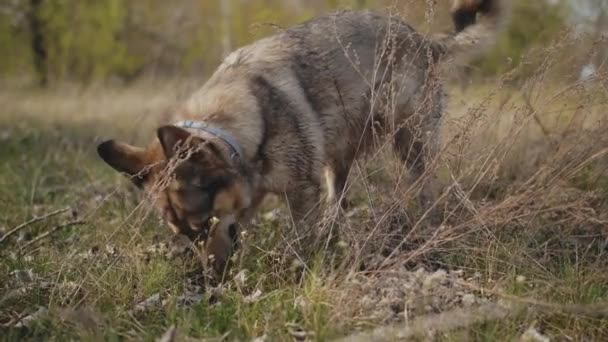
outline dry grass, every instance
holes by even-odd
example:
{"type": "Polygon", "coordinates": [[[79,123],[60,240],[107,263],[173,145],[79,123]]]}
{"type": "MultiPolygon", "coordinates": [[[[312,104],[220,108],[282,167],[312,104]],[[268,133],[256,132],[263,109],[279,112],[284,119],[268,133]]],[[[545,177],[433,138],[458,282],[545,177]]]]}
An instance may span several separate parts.
{"type": "Polygon", "coordinates": [[[428,171],[439,179],[434,210],[421,209],[415,201],[420,185],[403,182],[404,168],[385,151],[359,162],[350,174],[348,192],[354,207],[343,215],[327,215],[323,229],[339,229],[341,241],[317,248],[302,280],[284,268],[286,246],[292,239],[286,209],[271,202],[256,219],[256,229],[242,236],[242,248],[224,285],[212,288],[202,277],[195,252],[170,240],[167,228],[158,223],[149,206],[123,178],[107,168],[94,154],[99,137],[113,136],[134,142],[144,142],[172,103],[193,87],[179,83],[147,84],[125,89],[58,89],[51,91],[3,90],[0,94],[0,202],[2,206],[0,225],[4,233],[35,217],[69,206],[71,210],[28,225],[0,243],[0,332],[3,339],[155,339],[174,324],[180,338],[247,339],[264,336],[271,340],[300,339],[327,340],[384,325],[397,324],[396,333],[415,337],[432,332],[436,340],[508,340],[535,332],[560,340],[602,340],[608,338],[605,304],[608,300],[608,216],[608,180],[606,176],[606,78],[583,84],[550,81],[551,67],[546,67],[517,89],[501,83],[480,86],[464,91],[453,88],[444,123],[443,150],[428,171]],[[445,316],[444,324],[434,320],[445,316]]]}

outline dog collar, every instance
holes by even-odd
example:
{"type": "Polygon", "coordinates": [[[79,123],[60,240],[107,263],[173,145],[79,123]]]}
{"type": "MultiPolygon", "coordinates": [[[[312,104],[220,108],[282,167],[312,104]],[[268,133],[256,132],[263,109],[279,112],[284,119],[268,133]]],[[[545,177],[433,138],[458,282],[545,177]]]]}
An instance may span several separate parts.
{"type": "Polygon", "coordinates": [[[210,126],[204,122],[188,120],[178,122],[175,126],[183,128],[191,128],[201,130],[211,134],[217,137],[226,143],[234,151],[230,158],[234,158],[234,156],[238,156],[243,161],[243,154],[242,150],[240,146],[232,136],[228,134],[223,130],[216,127],[210,126]]]}

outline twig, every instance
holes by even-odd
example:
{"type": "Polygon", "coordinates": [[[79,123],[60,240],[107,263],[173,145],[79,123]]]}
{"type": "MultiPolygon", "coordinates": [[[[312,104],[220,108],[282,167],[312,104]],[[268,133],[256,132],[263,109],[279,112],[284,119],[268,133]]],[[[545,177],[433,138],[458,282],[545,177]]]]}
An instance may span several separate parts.
{"type": "Polygon", "coordinates": [[[486,304],[478,308],[472,308],[468,309],[460,308],[445,312],[433,315],[425,316],[416,319],[406,326],[387,326],[378,328],[372,331],[354,334],[334,341],[348,342],[405,340],[417,337],[423,337],[433,333],[445,332],[476,324],[490,321],[503,319],[518,312],[523,307],[510,307],[497,304],[486,304]]]}
{"type": "Polygon", "coordinates": [[[554,141],[551,136],[550,132],[542,122],[538,116],[538,112],[534,107],[531,102],[529,95],[526,94],[522,92],[522,96],[526,105],[528,108],[529,112],[532,116],[534,121],[538,125],[541,130],[542,133],[553,145],[554,141]]]}
{"type": "Polygon", "coordinates": [[[591,304],[562,304],[539,301],[534,299],[511,295],[498,291],[480,287],[464,281],[458,281],[458,283],[471,289],[483,293],[488,293],[500,297],[505,300],[536,309],[545,313],[558,313],[572,315],[586,316],[596,318],[604,318],[608,317],[608,303],[604,302],[591,304]]]}
{"type": "Polygon", "coordinates": [[[35,217],[19,225],[8,232],[4,236],[0,237],[0,244],[19,231],[27,227],[32,224],[45,220],[49,218],[66,212],[70,210],[70,207],[68,207],[43,215],[44,216],[35,217]]]}
{"type": "Polygon", "coordinates": [[[85,224],[86,222],[82,220],[74,220],[76,221],[72,221],[58,225],[54,227],[51,230],[41,234],[36,237],[21,247],[20,248],[20,253],[22,253],[25,249],[34,244],[46,238],[56,232],[64,228],[70,227],[72,226],[85,224]]]}
{"type": "Polygon", "coordinates": [[[28,314],[26,313],[19,313],[18,315],[12,318],[11,318],[9,322],[1,325],[0,326],[4,328],[10,328],[14,327],[14,325],[21,321],[24,318],[28,316],[28,314]]]}

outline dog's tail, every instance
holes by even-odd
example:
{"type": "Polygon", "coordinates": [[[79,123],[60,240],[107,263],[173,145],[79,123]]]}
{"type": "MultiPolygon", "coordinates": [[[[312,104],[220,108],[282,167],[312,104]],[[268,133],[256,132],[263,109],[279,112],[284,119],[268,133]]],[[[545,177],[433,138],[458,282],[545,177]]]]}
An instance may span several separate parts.
{"type": "Polygon", "coordinates": [[[496,42],[497,36],[500,32],[507,24],[511,6],[511,0],[453,0],[453,5],[451,11],[452,19],[456,30],[455,34],[441,38],[437,42],[441,45],[441,49],[447,56],[461,61],[473,58],[483,53],[490,48],[496,42]]]}

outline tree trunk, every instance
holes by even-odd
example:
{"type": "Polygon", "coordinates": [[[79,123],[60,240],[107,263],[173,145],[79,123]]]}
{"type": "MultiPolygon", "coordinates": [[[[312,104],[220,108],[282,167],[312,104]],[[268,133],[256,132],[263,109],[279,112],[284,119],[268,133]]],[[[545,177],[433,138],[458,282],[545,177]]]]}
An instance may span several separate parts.
{"type": "Polygon", "coordinates": [[[31,38],[31,43],[30,41],[33,56],[33,60],[40,86],[46,86],[48,83],[48,55],[43,32],[43,24],[39,16],[39,11],[43,0],[29,0],[28,22],[31,38]]]}

